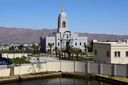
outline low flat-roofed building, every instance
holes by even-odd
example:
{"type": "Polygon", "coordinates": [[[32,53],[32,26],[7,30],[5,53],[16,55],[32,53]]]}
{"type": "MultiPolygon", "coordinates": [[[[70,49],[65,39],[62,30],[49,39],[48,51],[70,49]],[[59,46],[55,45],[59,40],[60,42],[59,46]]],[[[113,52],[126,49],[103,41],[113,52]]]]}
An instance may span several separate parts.
{"type": "Polygon", "coordinates": [[[94,60],[94,62],[103,63],[109,63],[124,64],[128,64],[128,43],[126,42],[94,42],[93,45],[94,60]]]}

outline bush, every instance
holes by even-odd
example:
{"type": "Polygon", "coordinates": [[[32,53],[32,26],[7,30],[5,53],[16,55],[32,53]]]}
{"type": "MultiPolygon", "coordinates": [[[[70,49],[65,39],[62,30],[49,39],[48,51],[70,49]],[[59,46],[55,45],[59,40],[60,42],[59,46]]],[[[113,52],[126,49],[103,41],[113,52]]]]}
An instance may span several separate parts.
{"type": "Polygon", "coordinates": [[[22,57],[20,58],[15,58],[11,60],[12,64],[18,65],[22,64],[29,63],[29,60],[28,62],[26,57],[22,57]]]}

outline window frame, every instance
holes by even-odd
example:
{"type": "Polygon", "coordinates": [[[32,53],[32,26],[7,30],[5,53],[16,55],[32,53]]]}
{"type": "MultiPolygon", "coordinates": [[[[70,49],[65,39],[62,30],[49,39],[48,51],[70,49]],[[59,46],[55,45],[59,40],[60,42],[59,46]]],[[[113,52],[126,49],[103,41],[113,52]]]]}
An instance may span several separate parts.
{"type": "Polygon", "coordinates": [[[128,51],[126,51],[125,54],[126,57],[128,57],[128,51]]]}
{"type": "Polygon", "coordinates": [[[114,57],[121,57],[121,52],[119,51],[115,51],[114,53],[114,57]]]}

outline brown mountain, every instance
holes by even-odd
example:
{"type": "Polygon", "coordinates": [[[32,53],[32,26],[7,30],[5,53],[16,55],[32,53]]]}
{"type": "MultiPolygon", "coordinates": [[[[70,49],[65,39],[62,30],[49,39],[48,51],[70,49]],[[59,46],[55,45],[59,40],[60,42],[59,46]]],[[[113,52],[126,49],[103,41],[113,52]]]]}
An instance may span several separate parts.
{"type": "MultiPolygon", "coordinates": [[[[34,29],[18,28],[12,28],[0,27],[0,43],[3,43],[1,42],[6,43],[31,43],[35,42],[39,43],[40,39],[40,36],[44,36],[48,35],[48,34],[56,31],[56,29],[34,29]]],[[[79,35],[83,36],[87,36],[89,40],[95,39],[104,41],[109,40],[123,40],[128,39],[128,35],[120,35],[104,34],[99,34],[83,33],[79,33],[79,35]]]]}

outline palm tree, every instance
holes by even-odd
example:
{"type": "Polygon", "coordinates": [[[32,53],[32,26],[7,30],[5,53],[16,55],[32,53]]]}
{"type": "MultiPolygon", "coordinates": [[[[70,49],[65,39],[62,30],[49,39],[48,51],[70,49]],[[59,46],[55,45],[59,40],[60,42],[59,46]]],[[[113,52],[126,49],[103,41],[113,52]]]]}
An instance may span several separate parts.
{"type": "Polygon", "coordinates": [[[50,49],[50,53],[52,53],[52,49],[53,45],[52,43],[48,43],[48,45],[50,49]]]}
{"type": "Polygon", "coordinates": [[[15,51],[15,47],[14,46],[10,46],[12,47],[9,47],[10,52],[14,53],[13,54],[13,58],[15,58],[15,53],[14,55],[15,51]]]}
{"type": "Polygon", "coordinates": [[[83,51],[79,48],[74,48],[74,52],[76,55],[77,61],[79,57],[79,53],[80,55],[82,52],[83,51]]]}
{"type": "Polygon", "coordinates": [[[65,55],[65,49],[63,48],[61,48],[60,53],[62,55],[59,55],[63,58],[65,55]]]}
{"type": "Polygon", "coordinates": [[[66,43],[66,47],[65,50],[68,55],[68,60],[71,56],[71,52],[70,49],[71,51],[71,46],[68,44],[71,42],[67,41],[66,43]]]}
{"type": "Polygon", "coordinates": [[[55,50],[56,56],[57,58],[58,48],[59,47],[55,47],[55,50]]]}
{"type": "Polygon", "coordinates": [[[48,47],[50,48],[50,53],[52,58],[52,50],[53,44],[52,43],[48,43],[48,47]]]}
{"type": "Polygon", "coordinates": [[[18,46],[18,48],[19,48],[22,53],[23,51],[24,46],[22,45],[18,46]]]}
{"type": "Polygon", "coordinates": [[[85,54],[88,55],[88,51],[89,45],[84,44],[83,48],[84,47],[85,54]]]}
{"type": "Polygon", "coordinates": [[[33,47],[33,52],[35,53],[39,53],[40,47],[40,45],[38,44],[34,44],[33,47]]]}

